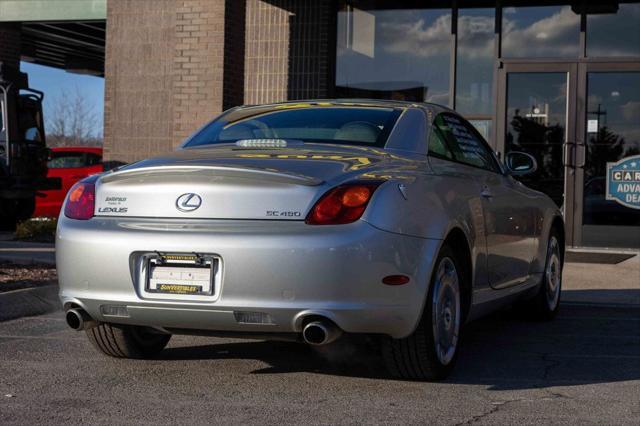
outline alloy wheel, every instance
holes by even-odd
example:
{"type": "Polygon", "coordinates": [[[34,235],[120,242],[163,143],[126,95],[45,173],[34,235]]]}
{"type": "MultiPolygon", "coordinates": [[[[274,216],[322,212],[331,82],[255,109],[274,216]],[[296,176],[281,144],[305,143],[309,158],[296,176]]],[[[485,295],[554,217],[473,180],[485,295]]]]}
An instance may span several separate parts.
{"type": "Polygon", "coordinates": [[[432,320],[435,349],[438,359],[443,366],[449,364],[454,357],[456,352],[460,327],[460,288],[459,277],[454,263],[450,257],[443,257],[438,265],[434,285],[432,301],[432,320]]]}
{"type": "Polygon", "coordinates": [[[559,301],[561,284],[562,264],[560,259],[559,246],[558,242],[555,236],[552,236],[549,242],[547,257],[545,274],[546,296],[548,308],[552,311],[555,310],[559,301]]]}

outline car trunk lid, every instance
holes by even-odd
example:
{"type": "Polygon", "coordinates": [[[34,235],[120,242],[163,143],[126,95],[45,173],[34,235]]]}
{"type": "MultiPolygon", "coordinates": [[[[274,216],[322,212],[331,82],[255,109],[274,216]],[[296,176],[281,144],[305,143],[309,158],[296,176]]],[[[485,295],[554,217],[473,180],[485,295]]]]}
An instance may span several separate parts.
{"type": "Polygon", "coordinates": [[[384,151],[355,147],[301,147],[282,149],[245,149],[234,146],[182,150],[170,155],[142,161],[101,177],[96,186],[96,216],[156,217],[161,218],[294,220],[303,220],[315,201],[335,182],[353,178],[379,165],[385,156],[384,151]]]}

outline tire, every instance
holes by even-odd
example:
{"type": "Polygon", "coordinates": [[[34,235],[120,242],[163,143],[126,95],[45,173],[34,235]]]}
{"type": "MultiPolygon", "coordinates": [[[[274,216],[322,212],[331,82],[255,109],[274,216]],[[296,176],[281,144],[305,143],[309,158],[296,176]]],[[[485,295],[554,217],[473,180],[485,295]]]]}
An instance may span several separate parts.
{"type": "Polygon", "coordinates": [[[17,223],[18,222],[17,217],[8,215],[0,215],[0,231],[9,232],[15,232],[17,223]]]}
{"type": "Polygon", "coordinates": [[[153,357],[163,350],[169,342],[172,335],[150,332],[148,328],[116,324],[102,323],[97,326],[86,330],[87,337],[94,346],[100,351],[106,355],[118,358],[147,359],[153,357]]]}
{"type": "Polygon", "coordinates": [[[35,210],[35,206],[36,202],[34,197],[22,199],[18,200],[16,204],[16,215],[18,221],[23,221],[31,218],[35,210]]]}
{"type": "Polygon", "coordinates": [[[558,235],[557,231],[552,229],[548,240],[544,271],[537,294],[531,299],[525,302],[525,309],[531,319],[541,321],[548,321],[554,319],[559,310],[560,304],[560,298],[562,283],[563,258],[560,243],[561,240],[558,235]]]}
{"type": "Polygon", "coordinates": [[[464,278],[462,264],[449,245],[445,244],[441,249],[435,264],[429,287],[428,295],[420,322],[412,334],[403,339],[384,338],[382,345],[382,354],[389,373],[396,378],[433,381],[446,378],[453,369],[457,359],[462,321],[461,292],[464,278]]]}
{"type": "Polygon", "coordinates": [[[4,231],[15,232],[18,219],[16,212],[16,201],[9,199],[0,199],[0,231],[4,231]]]}

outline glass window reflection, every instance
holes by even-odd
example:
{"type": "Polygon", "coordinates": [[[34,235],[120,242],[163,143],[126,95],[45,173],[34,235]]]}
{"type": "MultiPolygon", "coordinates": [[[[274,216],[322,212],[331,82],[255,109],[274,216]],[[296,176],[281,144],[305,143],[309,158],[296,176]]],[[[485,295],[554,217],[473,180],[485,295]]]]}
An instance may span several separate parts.
{"type": "Polygon", "coordinates": [[[587,27],[586,31],[587,39],[587,56],[602,57],[613,57],[640,56],[640,3],[633,4],[620,4],[617,13],[605,14],[587,15],[587,27]]]}
{"type": "Polygon", "coordinates": [[[495,8],[482,9],[460,9],[458,15],[457,79],[456,86],[456,110],[463,114],[492,114],[494,53],[495,8]]]}
{"type": "Polygon", "coordinates": [[[471,123],[487,142],[491,141],[492,120],[485,119],[483,120],[467,120],[471,123]]]}
{"type": "Polygon", "coordinates": [[[611,73],[603,72],[590,72],[588,76],[588,90],[587,123],[591,122],[591,126],[587,126],[587,155],[584,170],[584,202],[583,217],[585,225],[640,226],[640,215],[637,211],[605,198],[607,163],[613,163],[625,158],[640,154],[640,73],[628,72],[611,73]]]}
{"type": "Polygon", "coordinates": [[[561,6],[504,7],[502,11],[502,57],[575,57],[579,56],[580,36],[580,16],[571,10],[571,5],[561,6]]]}
{"type": "Polygon", "coordinates": [[[338,97],[361,97],[433,102],[445,105],[449,103],[449,71],[451,40],[451,9],[397,9],[393,10],[379,9],[366,10],[358,8],[355,2],[355,6],[349,6],[338,14],[336,78],[336,93],[338,97]]]}
{"type": "Polygon", "coordinates": [[[564,202],[564,170],[562,154],[565,140],[567,116],[567,73],[549,72],[551,73],[509,73],[507,83],[507,116],[506,151],[521,151],[530,154],[537,160],[538,169],[535,173],[519,178],[525,185],[545,193],[561,207],[564,202]]]}

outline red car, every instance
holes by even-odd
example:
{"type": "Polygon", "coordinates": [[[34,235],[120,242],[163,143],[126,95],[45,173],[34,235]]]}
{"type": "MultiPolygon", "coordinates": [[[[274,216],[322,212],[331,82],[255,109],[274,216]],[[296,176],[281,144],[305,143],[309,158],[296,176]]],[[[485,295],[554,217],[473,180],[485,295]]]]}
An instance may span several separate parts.
{"type": "Polygon", "coordinates": [[[33,217],[58,217],[62,204],[69,189],[78,181],[90,175],[101,173],[104,169],[102,161],[102,156],[103,152],[102,148],[88,147],[60,147],[52,149],[51,159],[48,163],[48,172],[47,177],[57,177],[61,178],[61,189],[55,190],[41,191],[39,196],[36,197],[36,206],[33,217]]]}

